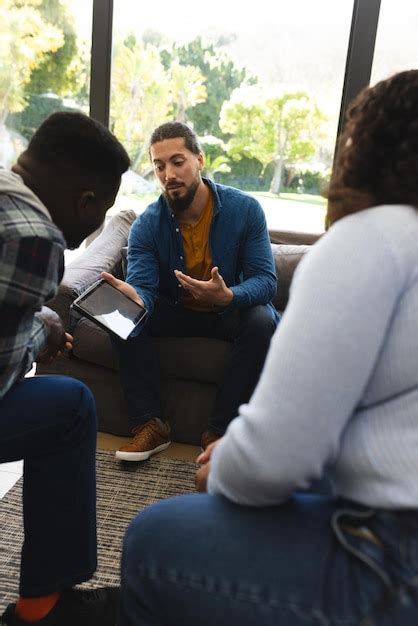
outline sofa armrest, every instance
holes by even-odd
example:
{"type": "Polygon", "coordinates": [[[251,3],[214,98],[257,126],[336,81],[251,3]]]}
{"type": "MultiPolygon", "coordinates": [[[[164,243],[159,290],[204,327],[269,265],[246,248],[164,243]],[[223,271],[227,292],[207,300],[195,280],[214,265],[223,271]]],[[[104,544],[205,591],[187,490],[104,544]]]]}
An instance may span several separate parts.
{"type": "Polygon", "coordinates": [[[311,245],[317,242],[324,233],[311,233],[295,231],[281,230],[270,230],[269,233],[271,243],[275,244],[294,245],[311,245]]]}
{"type": "Polygon", "coordinates": [[[57,295],[47,304],[59,314],[66,329],[70,329],[70,307],[75,298],[98,279],[102,271],[110,272],[117,276],[122,278],[121,257],[121,247],[126,246],[130,228],[137,215],[133,210],[125,210],[120,212],[113,217],[99,236],[75,259],[66,266],[63,278],[57,295]]]}
{"type": "Polygon", "coordinates": [[[297,266],[304,255],[311,249],[311,245],[297,245],[277,244],[271,243],[278,281],[278,289],[273,301],[275,308],[281,312],[286,308],[289,297],[290,286],[297,266]]]}

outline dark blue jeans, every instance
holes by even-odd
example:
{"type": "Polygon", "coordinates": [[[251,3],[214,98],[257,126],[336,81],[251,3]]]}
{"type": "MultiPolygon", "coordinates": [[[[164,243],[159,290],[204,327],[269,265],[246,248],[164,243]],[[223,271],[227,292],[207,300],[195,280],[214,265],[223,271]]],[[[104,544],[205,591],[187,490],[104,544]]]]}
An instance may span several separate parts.
{"type": "Polygon", "coordinates": [[[156,349],[150,337],[211,337],[233,342],[232,353],[217,394],[214,411],[209,424],[210,429],[223,434],[228,424],[238,413],[238,407],[249,400],[256,385],[263,366],[272,336],[276,328],[277,323],[268,307],[260,305],[244,309],[231,309],[219,314],[215,313],[200,313],[178,306],[174,306],[161,299],[156,302],[154,313],[140,335],[125,341],[113,339],[119,358],[121,383],[127,402],[129,413],[135,424],[144,422],[153,416],[161,416],[160,393],[160,371],[156,349]]]}
{"type": "Polygon", "coordinates": [[[369,510],[351,503],[313,495],[298,495],[279,507],[254,508],[238,506],[219,496],[196,494],[164,500],[142,511],[130,525],[125,537],[122,565],[122,599],[119,626],[316,626],[415,626],[418,622],[418,513],[413,511],[401,513],[369,510]]]}
{"type": "Polygon", "coordinates": [[[97,430],[95,406],[92,395],[86,386],[79,381],[61,376],[40,376],[25,379],[15,385],[0,401],[0,463],[24,459],[23,509],[25,539],[22,550],[21,563],[20,592],[23,596],[30,597],[52,593],[89,579],[96,568],[96,516],[95,457],[97,430]]]}

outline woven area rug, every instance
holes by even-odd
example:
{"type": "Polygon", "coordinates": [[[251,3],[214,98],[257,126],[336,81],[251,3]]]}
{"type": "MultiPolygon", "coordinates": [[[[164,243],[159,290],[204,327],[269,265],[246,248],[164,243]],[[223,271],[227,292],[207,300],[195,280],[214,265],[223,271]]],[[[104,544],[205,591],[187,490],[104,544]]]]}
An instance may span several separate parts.
{"type": "MultiPolygon", "coordinates": [[[[97,455],[97,523],[98,545],[98,569],[93,579],[85,586],[117,585],[119,581],[119,572],[122,541],[126,527],[137,512],[157,500],[184,493],[194,492],[194,475],[197,467],[194,462],[164,459],[151,459],[143,463],[118,463],[115,459],[113,451],[98,450],[97,455]]],[[[20,553],[23,539],[21,498],[22,488],[22,478],[0,502],[0,614],[8,603],[15,600],[18,589],[20,562],[20,553]]]]}

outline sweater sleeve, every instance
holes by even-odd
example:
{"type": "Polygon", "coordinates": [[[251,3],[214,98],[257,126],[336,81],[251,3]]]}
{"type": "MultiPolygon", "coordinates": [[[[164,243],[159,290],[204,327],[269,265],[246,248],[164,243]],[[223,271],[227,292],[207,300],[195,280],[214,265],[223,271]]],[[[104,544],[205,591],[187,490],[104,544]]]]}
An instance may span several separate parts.
{"type": "Polygon", "coordinates": [[[359,403],[376,363],[406,277],[384,232],[357,219],[345,218],[335,225],[310,251],[297,270],[288,307],[274,336],[261,378],[249,403],[240,407],[239,417],[232,421],[225,435],[213,452],[207,491],[221,494],[238,503],[257,506],[277,504],[286,499],[295,489],[308,487],[338,455],[342,433],[359,403]]]}

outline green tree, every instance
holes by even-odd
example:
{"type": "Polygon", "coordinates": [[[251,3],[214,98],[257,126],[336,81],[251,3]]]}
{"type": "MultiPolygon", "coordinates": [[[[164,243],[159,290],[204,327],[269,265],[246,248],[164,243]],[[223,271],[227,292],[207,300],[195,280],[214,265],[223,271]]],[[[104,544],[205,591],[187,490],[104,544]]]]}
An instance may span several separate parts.
{"type": "Polygon", "coordinates": [[[306,161],[316,153],[315,143],[312,139],[313,132],[319,132],[319,127],[324,118],[313,99],[305,91],[297,90],[267,91],[257,86],[245,86],[234,91],[230,100],[223,105],[220,118],[221,130],[231,135],[228,146],[228,154],[234,159],[245,157],[258,159],[263,166],[263,172],[269,164],[274,163],[273,173],[269,190],[279,194],[283,176],[284,166],[292,166],[301,161],[306,161]]]}
{"type": "Polygon", "coordinates": [[[189,65],[198,68],[205,79],[205,84],[207,92],[207,97],[204,102],[195,103],[186,110],[186,116],[193,123],[194,129],[198,135],[212,135],[224,138],[219,125],[219,116],[223,103],[230,98],[232,92],[244,82],[255,81],[248,77],[246,69],[238,69],[225,51],[212,44],[204,44],[200,36],[183,46],[173,46],[172,50],[162,51],[162,58],[167,70],[175,60],[182,65],[189,65]]]}
{"type": "Polygon", "coordinates": [[[227,157],[223,155],[220,155],[216,157],[212,157],[208,155],[205,157],[204,174],[205,176],[213,180],[216,173],[228,173],[232,170],[229,165],[229,161],[227,157]]]}
{"type": "Polygon", "coordinates": [[[32,72],[38,67],[48,52],[54,52],[63,45],[63,35],[60,29],[48,24],[43,20],[39,10],[42,0],[26,0],[24,3],[18,0],[0,0],[0,127],[4,125],[8,113],[20,111],[25,107],[25,100],[24,95],[25,89],[30,81],[32,72]]]}
{"type": "Polygon", "coordinates": [[[148,33],[145,41],[136,39],[134,35],[130,35],[124,40],[116,43],[114,47],[112,82],[112,100],[111,105],[113,130],[125,145],[132,160],[134,170],[145,176],[150,172],[148,153],[148,140],[155,127],[173,117],[182,121],[187,121],[186,111],[205,100],[207,96],[204,77],[199,69],[192,65],[182,65],[173,59],[168,66],[163,64],[160,49],[149,41],[159,41],[156,33],[148,33]]]}
{"type": "Polygon", "coordinates": [[[19,134],[24,136],[29,141],[35,131],[44,120],[51,114],[58,111],[75,111],[76,109],[66,106],[60,97],[52,95],[31,95],[26,97],[27,106],[21,112],[9,113],[6,121],[8,126],[17,130],[19,134]]]}
{"type": "Polygon", "coordinates": [[[170,80],[170,88],[173,111],[173,117],[178,121],[185,123],[188,119],[187,111],[199,104],[204,102],[207,98],[207,91],[204,84],[205,80],[201,72],[197,67],[190,65],[181,65],[175,60],[171,65],[169,72],[170,80]]]}
{"type": "Polygon", "coordinates": [[[158,48],[151,44],[146,44],[131,35],[127,39],[115,43],[113,61],[111,104],[113,131],[124,144],[132,160],[132,169],[145,176],[149,170],[149,161],[147,151],[147,144],[152,130],[158,125],[168,119],[170,107],[170,87],[166,71],[161,61],[158,48]]]}
{"type": "Polygon", "coordinates": [[[215,174],[228,174],[231,170],[229,163],[229,159],[225,153],[226,146],[222,140],[211,135],[207,135],[199,138],[205,155],[205,160],[203,174],[210,179],[215,179],[215,174]]]}
{"type": "Polygon", "coordinates": [[[86,72],[81,72],[80,59],[78,55],[78,44],[74,24],[74,19],[69,6],[69,0],[43,0],[40,4],[38,9],[42,19],[49,27],[52,25],[61,30],[63,37],[62,45],[57,49],[48,51],[39,64],[31,73],[30,81],[26,88],[26,92],[31,95],[51,92],[59,96],[75,95],[80,89],[86,72]]]}

